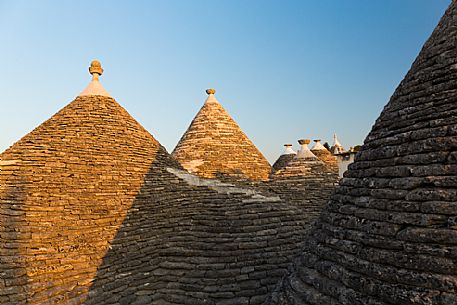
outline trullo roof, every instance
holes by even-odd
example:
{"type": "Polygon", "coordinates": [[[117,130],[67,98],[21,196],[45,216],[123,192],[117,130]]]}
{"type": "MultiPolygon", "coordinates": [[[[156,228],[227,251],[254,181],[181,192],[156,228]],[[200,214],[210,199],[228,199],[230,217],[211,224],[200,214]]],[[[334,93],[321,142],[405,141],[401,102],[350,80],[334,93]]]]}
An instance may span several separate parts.
{"type": "Polygon", "coordinates": [[[207,89],[208,97],[204,104],[175,148],[172,155],[182,166],[190,172],[201,177],[212,178],[222,176],[227,176],[244,179],[253,180],[267,180],[271,170],[270,164],[216,99],[214,95],[215,89],[207,89]]]}
{"type": "Polygon", "coordinates": [[[311,142],[307,139],[302,139],[298,141],[301,146],[299,150],[294,156],[292,160],[288,162],[286,166],[274,173],[272,176],[273,179],[278,179],[292,177],[313,177],[321,174],[321,172],[327,172],[324,162],[320,160],[312,153],[308,147],[308,144],[311,142]]]}
{"type": "Polygon", "coordinates": [[[285,150],[275,162],[272,167],[272,173],[273,173],[285,167],[288,163],[290,161],[295,157],[296,153],[292,148],[292,144],[284,144],[285,148],[285,150]]]}
{"type": "Polygon", "coordinates": [[[338,167],[336,157],[332,155],[330,151],[322,145],[319,139],[314,140],[315,144],[314,145],[311,149],[311,152],[330,167],[336,171],[338,170],[338,167]]]}
{"type": "Polygon", "coordinates": [[[438,305],[457,304],[457,228],[456,224],[457,196],[457,1],[453,1],[405,77],[376,121],[355,161],[349,168],[336,191],[327,205],[307,240],[302,254],[290,268],[290,272],[279,284],[276,291],[267,304],[302,304],[306,305],[329,304],[337,305],[370,304],[423,304],[438,305]]]}
{"type": "Polygon", "coordinates": [[[329,168],[324,162],[320,160],[309,150],[308,145],[311,141],[301,139],[298,143],[302,146],[293,159],[288,162],[286,166],[280,169],[271,175],[271,180],[269,184],[270,189],[287,201],[291,205],[299,207],[304,219],[309,226],[315,221],[323,206],[330,197],[338,180],[337,172],[329,168]]]}
{"type": "MultiPolygon", "coordinates": [[[[83,94],[0,155],[0,304],[218,304],[261,303],[285,270],[288,262],[300,251],[305,226],[298,210],[275,197],[267,197],[255,191],[196,177],[183,170],[158,142],[112,98],[97,90],[90,95],[83,94]]],[[[102,74],[97,65],[93,64],[91,73],[102,74]]]]}

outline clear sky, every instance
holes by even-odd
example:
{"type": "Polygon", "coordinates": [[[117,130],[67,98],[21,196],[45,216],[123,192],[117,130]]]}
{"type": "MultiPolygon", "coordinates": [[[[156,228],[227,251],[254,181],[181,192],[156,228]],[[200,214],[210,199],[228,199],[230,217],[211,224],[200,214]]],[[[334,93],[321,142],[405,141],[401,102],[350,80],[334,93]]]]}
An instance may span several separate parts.
{"type": "Polygon", "coordinates": [[[171,152],[206,98],[205,88],[217,88],[216,97],[249,137],[272,163],[282,151],[284,143],[293,143],[296,150],[298,138],[318,138],[331,143],[333,132],[337,133],[341,142],[346,148],[363,142],[372,125],[449,4],[450,0],[394,0],[372,1],[361,0],[271,1],[236,0],[204,1],[197,0],[153,1],[0,1],[0,115],[0,152],[5,149],[70,102],[84,89],[91,79],[87,69],[92,59],[99,58],[105,71],[100,81],[116,100],[171,152]]]}

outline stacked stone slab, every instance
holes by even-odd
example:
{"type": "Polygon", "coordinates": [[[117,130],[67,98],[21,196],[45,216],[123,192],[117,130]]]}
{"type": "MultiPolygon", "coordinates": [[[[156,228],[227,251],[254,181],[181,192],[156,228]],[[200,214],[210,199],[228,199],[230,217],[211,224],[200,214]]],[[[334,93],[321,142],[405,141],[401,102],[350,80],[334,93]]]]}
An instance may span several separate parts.
{"type": "Polygon", "coordinates": [[[276,197],[267,197],[252,190],[198,178],[183,170],[158,142],[112,98],[106,92],[97,79],[102,70],[95,62],[90,69],[95,78],[86,89],[71,103],[0,155],[0,304],[260,304],[283,274],[291,258],[298,254],[302,244],[301,236],[304,232],[304,222],[299,216],[298,210],[286,204],[276,197]]]}
{"type": "Polygon", "coordinates": [[[275,162],[272,167],[272,173],[274,173],[279,170],[283,168],[295,157],[296,153],[292,148],[292,144],[284,144],[285,148],[285,150],[275,162]]]}
{"type": "Polygon", "coordinates": [[[423,304],[442,305],[457,304],[457,120],[457,2],[453,1],[433,33],[426,43],[407,74],[380,115],[366,139],[364,145],[323,212],[307,240],[303,253],[290,268],[288,275],[280,282],[275,292],[266,304],[343,304],[352,305],[423,304]]]}
{"type": "Polygon", "coordinates": [[[307,224],[307,229],[312,224],[319,214],[323,206],[329,199],[338,180],[337,172],[326,165],[323,161],[318,159],[308,148],[309,140],[299,140],[300,149],[291,161],[283,168],[271,175],[271,180],[269,183],[270,190],[292,205],[299,207],[303,218],[307,224]]]}
{"type": "Polygon", "coordinates": [[[238,179],[245,179],[255,181],[263,181],[267,180],[271,171],[271,167],[269,163],[265,158],[216,99],[214,96],[215,89],[207,89],[208,97],[204,104],[175,148],[171,155],[186,169],[193,174],[206,178],[231,177],[238,179]]]}

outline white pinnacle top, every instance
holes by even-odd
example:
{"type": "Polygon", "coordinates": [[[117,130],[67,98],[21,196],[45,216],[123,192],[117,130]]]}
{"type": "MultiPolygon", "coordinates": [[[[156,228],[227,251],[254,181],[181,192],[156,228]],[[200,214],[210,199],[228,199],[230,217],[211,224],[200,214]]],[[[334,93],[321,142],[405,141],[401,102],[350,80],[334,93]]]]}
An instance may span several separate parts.
{"type": "Polygon", "coordinates": [[[295,157],[296,158],[317,158],[310,150],[308,146],[308,145],[310,141],[308,140],[299,140],[300,145],[301,145],[300,149],[297,153],[295,157]]]}
{"type": "Polygon", "coordinates": [[[286,147],[283,153],[282,154],[282,155],[295,154],[297,153],[292,149],[292,145],[290,144],[285,144],[284,146],[286,147]]]}
{"type": "Polygon", "coordinates": [[[335,132],[333,138],[334,141],[333,146],[340,146],[342,147],[341,143],[339,142],[337,136],[335,132]]]}
{"type": "Polygon", "coordinates": [[[207,89],[206,92],[208,95],[207,99],[206,99],[205,103],[219,103],[215,97],[214,95],[216,91],[215,89],[207,89]]]}
{"type": "Polygon", "coordinates": [[[99,81],[99,76],[101,76],[103,72],[103,70],[99,61],[95,60],[91,62],[91,67],[90,65],[89,71],[92,75],[92,79],[88,86],[79,94],[79,96],[83,96],[98,95],[104,96],[111,97],[109,93],[105,90],[99,81]]]}
{"type": "Polygon", "coordinates": [[[315,142],[314,146],[310,149],[313,150],[326,150],[326,148],[322,145],[320,141],[322,140],[314,140],[315,142]]]}

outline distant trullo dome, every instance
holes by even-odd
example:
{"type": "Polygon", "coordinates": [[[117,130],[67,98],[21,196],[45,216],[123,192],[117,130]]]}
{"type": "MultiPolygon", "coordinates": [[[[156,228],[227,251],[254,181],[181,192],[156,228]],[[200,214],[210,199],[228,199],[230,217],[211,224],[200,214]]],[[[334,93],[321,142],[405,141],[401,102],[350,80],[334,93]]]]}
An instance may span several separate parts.
{"type": "Polygon", "coordinates": [[[212,178],[226,176],[256,181],[267,180],[271,170],[270,164],[216,99],[214,89],[207,89],[208,97],[204,104],[175,148],[172,155],[182,166],[190,172],[196,175],[207,178],[212,178]]]}
{"type": "Polygon", "coordinates": [[[319,176],[323,172],[330,172],[326,167],[324,162],[320,160],[312,153],[308,147],[310,140],[306,139],[298,140],[298,141],[301,146],[299,151],[295,154],[292,160],[288,162],[286,166],[276,172],[272,175],[272,179],[279,179],[285,177],[298,177],[302,178],[319,176]]]}
{"type": "Polygon", "coordinates": [[[336,171],[328,166],[321,160],[320,160],[309,150],[308,145],[311,141],[307,139],[302,139],[298,141],[301,146],[299,151],[294,155],[293,159],[288,162],[287,165],[273,173],[269,185],[270,189],[290,204],[299,207],[302,215],[309,227],[317,217],[323,206],[331,196],[334,188],[338,181],[338,176],[336,171]]]}
{"type": "Polygon", "coordinates": [[[290,161],[295,157],[296,153],[292,148],[292,144],[284,144],[285,150],[275,162],[272,167],[272,173],[273,173],[285,167],[288,163],[290,161]]]}
{"type": "Polygon", "coordinates": [[[299,215],[299,210],[275,197],[269,197],[252,190],[199,178],[188,173],[170,156],[159,142],[125,111],[103,88],[98,79],[103,71],[99,62],[93,62],[90,69],[93,79],[87,88],[72,102],[0,155],[0,304],[260,304],[283,274],[289,262],[301,249],[305,223],[299,215]]]}
{"type": "Polygon", "coordinates": [[[315,142],[315,143],[311,150],[312,153],[321,160],[327,165],[331,168],[336,171],[338,171],[338,166],[336,157],[332,155],[332,153],[326,148],[321,144],[320,139],[317,139],[313,141],[315,142]]]}
{"type": "Polygon", "coordinates": [[[376,121],[354,163],[350,165],[336,192],[326,206],[307,240],[302,254],[289,269],[289,273],[279,284],[275,292],[266,304],[281,304],[386,305],[413,304],[442,305],[457,304],[457,80],[457,1],[452,1],[451,5],[426,43],[409,71],[376,121]]]}

